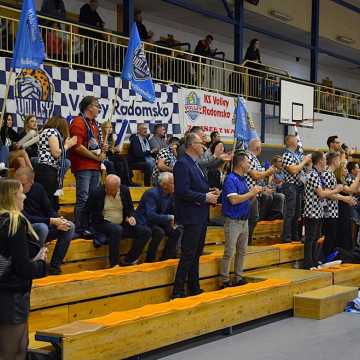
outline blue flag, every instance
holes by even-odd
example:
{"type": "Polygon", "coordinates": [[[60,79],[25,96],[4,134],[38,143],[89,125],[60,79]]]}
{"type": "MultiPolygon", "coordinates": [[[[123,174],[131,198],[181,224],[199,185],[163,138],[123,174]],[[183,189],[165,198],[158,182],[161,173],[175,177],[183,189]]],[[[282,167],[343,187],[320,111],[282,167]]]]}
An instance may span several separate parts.
{"type": "Polygon", "coordinates": [[[125,119],[121,123],[121,127],[116,139],[115,144],[115,146],[121,146],[125,137],[126,131],[128,127],[129,123],[129,121],[125,119]]]}
{"type": "Polygon", "coordinates": [[[132,28],[123,68],[122,73],[122,79],[125,80],[131,81],[131,86],[134,91],[139,94],[147,101],[151,102],[151,103],[155,102],[155,91],[153,82],[151,78],[150,70],[147,63],[145,54],[142,45],[136,24],[134,21],[132,28]]]}
{"type": "Polygon", "coordinates": [[[246,104],[244,98],[239,96],[238,98],[236,111],[235,130],[235,135],[234,133],[235,138],[236,148],[241,147],[239,148],[247,149],[249,142],[253,139],[258,137],[255,127],[250,119],[246,104]]]}
{"type": "Polygon", "coordinates": [[[11,65],[12,68],[38,69],[43,62],[46,56],[44,45],[38,24],[36,12],[34,5],[33,0],[24,0],[18,30],[17,32],[15,48],[11,65]]]}

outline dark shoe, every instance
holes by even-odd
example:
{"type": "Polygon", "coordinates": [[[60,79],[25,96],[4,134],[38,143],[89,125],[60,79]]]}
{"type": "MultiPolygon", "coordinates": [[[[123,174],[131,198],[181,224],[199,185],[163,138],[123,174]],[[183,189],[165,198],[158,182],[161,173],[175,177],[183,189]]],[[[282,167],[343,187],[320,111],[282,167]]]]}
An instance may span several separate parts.
{"type": "Polygon", "coordinates": [[[133,261],[131,261],[125,258],[121,258],[119,262],[120,266],[129,266],[136,265],[138,261],[137,260],[133,261]]]}
{"type": "Polygon", "coordinates": [[[60,267],[51,266],[51,264],[48,269],[48,274],[51,275],[59,275],[61,274],[61,270],[60,267]]]}
{"type": "Polygon", "coordinates": [[[221,284],[219,289],[221,290],[227,288],[231,286],[231,282],[229,281],[223,281],[225,282],[221,282],[223,283],[221,284]]]}
{"type": "Polygon", "coordinates": [[[205,291],[204,290],[200,288],[198,289],[190,291],[189,289],[189,296],[196,296],[201,294],[205,291]]]}
{"type": "Polygon", "coordinates": [[[178,293],[173,293],[170,298],[172,300],[179,298],[185,298],[186,296],[185,292],[176,292],[178,293]]]}
{"type": "Polygon", "coordinates": [[[241,278],[240,278],[231,285],[233,287],[246,285],[248,283],[245,279],[241,278]]]}

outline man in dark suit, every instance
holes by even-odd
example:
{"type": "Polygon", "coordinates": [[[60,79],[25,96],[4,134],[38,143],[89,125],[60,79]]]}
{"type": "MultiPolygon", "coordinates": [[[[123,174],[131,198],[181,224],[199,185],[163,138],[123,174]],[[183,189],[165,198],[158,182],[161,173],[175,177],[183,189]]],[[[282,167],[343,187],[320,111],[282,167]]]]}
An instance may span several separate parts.
{"type": "Polygon", "coordinates": [[[152,262],[156,261],[157,249],[162,239],[167,235],[167,242],[160,260],[166,260],[172,258],[176,258],[176,248],[181,232],[179,227],[175,225],[174,218],[174,183],[173,174],[168,172],[163,172],[158,176],[159,185],[146,191],[142,196],[138,207],[135,212],[137,223],[147,226],[152,229],[152,238],[148,248],[146,262],[152,262]]]}
{"type": "Polygon", "coordinates": [[[186,279],[190,296],[197,295],[203,292],[199,284],[199,259],[202,253],[205,241],[206,232],[209,208],[209,204],[216,204],[219,194],[219,189],[213,189],[210,190],[206,179],[197,161],[202,155],[204,151],[204,146],[201,138],[196,133],[189,133],[185,139],[185,146],[186,152],[175,165],[174,169],[175,191],[176,222],[184,227],[182,243],[182,252],[176,275],[172,298],[186,297],[185,288],[186,279]]]}
{"type": "Polygon", "coordinates": [[[109,244],[110,267],[119,265],[119,243],[123,237],[130,237],[134,239],[132,246],[129,252],[121,262],[121,265],[131,265],[136,263],[151,235],[151,230],[146,226],[137,223],[134,214],[134,209],[133,204],[129,190],[126,186],[122,185],[119,177],[115,175],[108,175],[105,181],[105,185],[94,190],[89,196],[86,206],[89,213],[90,223],[93,228],[97,233],[105,235],[109,244]]]}
{"type": "Polygon", "coordinates": [[[150,186],[152,172],[155,165],[155,161],[153,157],[149,141],[147,137],[147,133],[148,129],[146,124],[138,124],[137,129],[137,134],[130,137],[130,142],[128,156],[128,161],[131,169],[138,169],[144,171],[144,186],[150,186]]]}

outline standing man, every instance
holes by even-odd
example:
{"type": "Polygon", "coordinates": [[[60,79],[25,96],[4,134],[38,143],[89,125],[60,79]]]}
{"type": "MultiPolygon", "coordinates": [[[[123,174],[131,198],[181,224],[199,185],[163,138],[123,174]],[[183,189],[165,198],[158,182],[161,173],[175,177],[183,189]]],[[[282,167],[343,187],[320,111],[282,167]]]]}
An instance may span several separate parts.
{"type": "Polygon", "coordinates": [[[229,286],[236,286],[243,285],[247,283],[242,277],[243,267],[248,241],[248,220],[251,208],[251,201],[262,191],[262,187],[256,185],[249,191],[245,176],[250,168],[250,162],[245,152],[236,152],[233,158],[233,171],[226,178],[224,182],[222,194],[222,210],[225,217],[224,233],[225,235],[225,244],[224,255],[221,264],[220,274],[221,280],[221,288],[225,288],[229,286]],[[230,281],[230,267],[235,254],[235,280],[232,284],[230,281]]]}
{"type": "MultiPolygon", "coordinates": [[[[257,185],[265,185],[265,179],[274,174],[277,169],[272,165],[267,171],[263,168],[258,158],[261,153],[261,141],[258,139],[254,139],[249,142],[248,150],[246,153],[250,163],[250,168],[246,176],[248,188],[250,190],[257,185]]],[[[283,203],[283,194],[275,193],[269,189],[261,194],[261,203],[264,208],[281,208],[281,203],[283,203]]],[[[259,219],[259,198],[255,197],[252,203],[249,221],[249,244],[251,244],[254,230],[259,219]]],[[[264,211],[260,212],[264,214],[264,211]]]]}
{"type": "Polygon", "coordinates": [[[75,176],[76,182],[76,195],[75,218],[76,231],[79,235],[83,235],[88,226],[88,221],[86,213],[84,211],[84,207],[88,198],[90,189],[95,189],[100,183],[101,174],[100,171],[101,162],[106,158],[105,154],[108,149],[108,145],[102,143],[101,133],[99,125],[96,120],[100,110],[100,106],[97,99],[93,96],[85,96],[80,103],[80,112],[79,116],[75,117],[70,126],[70,131],[71,137],[77,136],[77,143],[70,151],[71,169],[75,176]]]}
{"type": "Polygon", "coordinates": [[[185,139],[185,154],[176,163],[174,169],[176,222],[184,227],[181,256],[177,270],[172,297],[175,298],[185,297],[185,282],[187,279],[189,294],[191,296],[200,294],[204,291],[200,288],[199,279],[199,259],[202,253],[205,241],[209,209],[209,204],[216,204],[219,196],[219,189],[214,189],[210,190],[204,174],[197,161],[202,155],[204,151],[204,147],[202,139],[196,133],[189,133],[185,139]]]}
{"type": "Polygon", "coordinates": [[[289,135],[285,137],[286,149],[282,157],[284,172],[284,182],[282,190],[285,196],[285,208],[283,226],[283,232],[282,237],[284,242],[299,241],[298,220],[301,215],[301,207],[304,190],[304,185],[306,181],[306,176],[303,170],[305,166],[311,163],[311,155],[304,156],[298,152],[298,138],[294,135],[289,135]]]}

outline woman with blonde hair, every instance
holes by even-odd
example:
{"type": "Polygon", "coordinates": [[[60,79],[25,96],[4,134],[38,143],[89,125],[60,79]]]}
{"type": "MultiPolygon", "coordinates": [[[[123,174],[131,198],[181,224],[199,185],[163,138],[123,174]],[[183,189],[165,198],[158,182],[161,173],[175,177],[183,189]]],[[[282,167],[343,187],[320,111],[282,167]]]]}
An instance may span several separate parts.
{"type": "Polygon", "coordinates": [[[54,210],[58,211],[58,197],[61,193],[63,186],[63,181],[67,165],[66,164],[66,151],[77,143],[77,137],[75,136],[71,138],[69,136],[69,129],[67,121],[62,116],[53,116],[45,124],[40,134],[39,147],[39,157],[35,172],[35,181],[41,184],[47,192],[49,199],[54,210]]]}
{"type": "Polygon", "coordinates": [[[42,246],[30,223],[21,213],[25,197],[21,183],[16,180],[0,180],[0,299],[0,359],[5,360],[25,360],[28,342],[28,318],[30,306],[30,295],[32,284],[32,279],[46,276],[46,263],[47,249],[42,246]]]}
{"type": "MultiPolygon", "coordinates": [[[[24,121],[24,125],[23,130],[20,134],[20,139],[22,139],[31,132],[35,134],[35,136],[38,135],[38,124],[37,119],[35,115],[27,115],[24,121]]],[[[24,147],[33,165],[37,163],[38,153],[38,142],[35,142],[35,143],[25,148],[25,145],[24,147]]]]}

